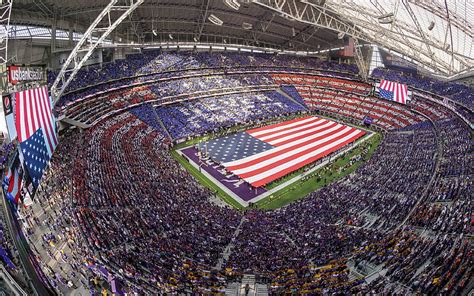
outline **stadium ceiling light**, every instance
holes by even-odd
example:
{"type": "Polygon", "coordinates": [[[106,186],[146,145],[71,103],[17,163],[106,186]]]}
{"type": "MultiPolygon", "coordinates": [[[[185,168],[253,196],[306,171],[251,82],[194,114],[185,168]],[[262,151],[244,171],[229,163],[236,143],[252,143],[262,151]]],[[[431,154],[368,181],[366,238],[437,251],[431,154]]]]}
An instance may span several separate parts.
{"type": "Polygon", "coordinates": [[[250,23],[244,22],[242,24],[242,28],[245,30],[251,30],[253,27],[254,26],[250,23]]]}
{"type": "Polygon", "coordinates": [[[428,28],[429,32],[430,31],[434,28],[435,24],[434,20],[433,22],[432,20],[428,28]]]}
{"type": "Polygon", "coordinates": [[[174,38],[172,34],[169,34],[169,37],[172,41],[174,38]]]}
{"type": "Polygon", "coordinates": [[[389,12],[391,13],[387,13],[379,16],[378,18],[379,20],[381,19],[390,18],[394,16],[393,12],[389,12]]]}
{"type": "Polygon", "coordinates": [[[393,23],[393,18],[386,18],[384,19],[378,19],[379,23],[382,24],[389,24],[393,23]]]}
{"type": "Polygon", "coordinates": [[[292,22],[295,22],[296,21],[295,18],[294,18],[291,16],[283,13],[281,14],[280,15],[280,16],[292,22]]]}
{"type": "Polygon", "coordinates": [[[194,42],[198,42],[199,39],[195,36],[194,39],[193,37],[194,42]]]}
{"type": "Polygon", "coordinates": [[[378,22],[381,24],[389,24],[393,23],[394,14],[391,12],[379,16],[378,18],[378,22]]]}
{"type": "Polygon", "coordinates": [[[156,30],[152,30],[153,35],[156,36],[157,36],[157,34],[156,30]]]}
{"type": "Polygon", "coordinates": [[[235,10],[239,10],[240,6],[240,3],[236,0],[225,0],[224,3],[229,7],[235,10]]]}
{"type": "Polygon", "coordinates": [[[213,14],[211,14],[208,18],[209,21],[214,24],[220,26],[222,26],[223,22],[223,21],[213,14]]]}
{"type": "Polygon", "coordinates": [[[339,39],[343,39],[345,35],[345,33],[344,32],[340,32],[340,34],[339,32],[337,36],[338,38],[339,39]]]}

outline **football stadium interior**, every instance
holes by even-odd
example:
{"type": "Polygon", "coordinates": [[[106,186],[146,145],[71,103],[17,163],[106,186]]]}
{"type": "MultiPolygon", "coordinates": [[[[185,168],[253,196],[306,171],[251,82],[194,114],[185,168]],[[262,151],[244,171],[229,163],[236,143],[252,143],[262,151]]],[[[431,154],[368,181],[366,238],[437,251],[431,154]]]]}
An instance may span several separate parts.
{"type": "Polygon", "coordinates": [[[473,295],[474,291],[474,177],[474,2],[470,0],[0,0],[0,85],[3,95],[0,110],[2,188],[0,198],[0,295],[429,295],[473,295]]]}

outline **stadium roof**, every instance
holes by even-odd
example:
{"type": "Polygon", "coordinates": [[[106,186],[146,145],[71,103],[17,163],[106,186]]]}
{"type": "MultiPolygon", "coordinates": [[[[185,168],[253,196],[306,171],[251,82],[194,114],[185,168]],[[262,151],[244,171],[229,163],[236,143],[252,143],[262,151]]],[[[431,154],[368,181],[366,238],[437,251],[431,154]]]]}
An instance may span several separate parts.
{"type": "MultiPolygon", "coordinates": [[[[243,45],[268,48],[317,52],[324,49],[339,47],[343,44],[342,35],[353,36],[363,43],[372,43],[397,52],[416,61],[424,67],[444,76],[449,76],[473,69],[473,32],[474,4],[469,0],[253,0],[145,0],[115,31],[113,39],[117,42],[128,44],[173,43],[193,42],[243,45]],[[215,16],[214,22],[210,19],[215,16]]],[[[54,24],[62,32],[74,31],[80,33],[84,32],[109,2],[109,0],[15,0],[12,12],[11,24],[50,27],[54,24]]]]}
{"type": "Polygon", "coordinates": [[[418,60],[420,59],[433,69],[440,68],[447,74],[453,74],[473,67],[474,50],[473,45],[474,27],[474,2],[469,0],[404,0],[400,1],[386,0],[333,0],[325,2],[328,8],[338,13],[343,19],[353,22],[366,34],[387,48],[395,47],[401,53],[418,60]]]}

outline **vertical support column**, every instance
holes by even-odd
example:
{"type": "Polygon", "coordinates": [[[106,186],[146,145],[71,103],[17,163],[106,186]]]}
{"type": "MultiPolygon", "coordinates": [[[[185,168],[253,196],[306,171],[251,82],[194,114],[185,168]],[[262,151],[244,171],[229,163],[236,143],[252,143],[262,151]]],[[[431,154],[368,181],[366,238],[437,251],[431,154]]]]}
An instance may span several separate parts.
{"type": "Polygon", "coordinates": [[[60,65],[60,63],[56,60],[59,60],[57,56],[56,49],[56,29],[57,23],[56,18],[54,18],[51,23],[51,34],[50,53],[50,64],[54,67],[59,67],[60,65]]]}
{"type": "Polygon", "coordinates": [[[74,41],[73,36],[74,36],[74,32],[72,24],[69,24],[68,39],[68,47],[72,48],[73,46],[74,41]]]}
{"type": "Polygon", "coordinates": [[[363,80],[367,82],[368,74],[368,57],[364,57],[362,51],[361,46],[358,39],[354,38],[354,54],[355,52],[354,58],[359,70],[359,73],[363,80]]]}
{"type": "Polygon", "coordinates": [[[8,75],[7,71],[8,51],[8,40],[10,28],[9,24],[12,4],[13,0],[4,0],[0,2],[0,87],[2,95],[8,92],[8,75]]]}
{"type": "Polygon", "coordinates": [[[51,31],[51,52],[54,53],[55,53],[56,49],[56,33],[57,21],[55,17],[52,22],[51,31]]]}

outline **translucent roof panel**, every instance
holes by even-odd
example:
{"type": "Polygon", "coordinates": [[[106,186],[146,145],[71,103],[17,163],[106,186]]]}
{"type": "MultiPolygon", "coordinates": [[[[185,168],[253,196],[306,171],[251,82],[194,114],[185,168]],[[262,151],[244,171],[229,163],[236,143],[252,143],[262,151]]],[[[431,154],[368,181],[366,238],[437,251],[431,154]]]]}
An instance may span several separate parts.
{"type": "Polygon", "coordinates": [[[373,42],[412,58],[426,68],[445,76],[450,76],[473,68],[474,51],[473,44],[474,2],[470,0],[340,0],[326,0],[326,7],[336,13],[343,19],[356,25],[366,35],[369,42],[373,42]]]}
{"type": "MultiPolygon", "coordinates": [[[[52,35],[51,28],[34,26],[16,25],[10,25],[8,33],[9,39],[51,39],[52,35]]],[[[69,40],[69,32],[64,30],[58,29],[56,32],[56,40],[69,40]]],[[[83,34],[81,33],[73,32],[73,40],[78,41],[82,38],[83,34]]],[[[6,30],[5,24],[1,26],[2,32],[6,30]]],[[[103,43],[110,43],[110,39],[106,39],[103,43]]],[[[100,38],[96,37],[93,37],[92,40],[96,41],[100,38]]]]}

